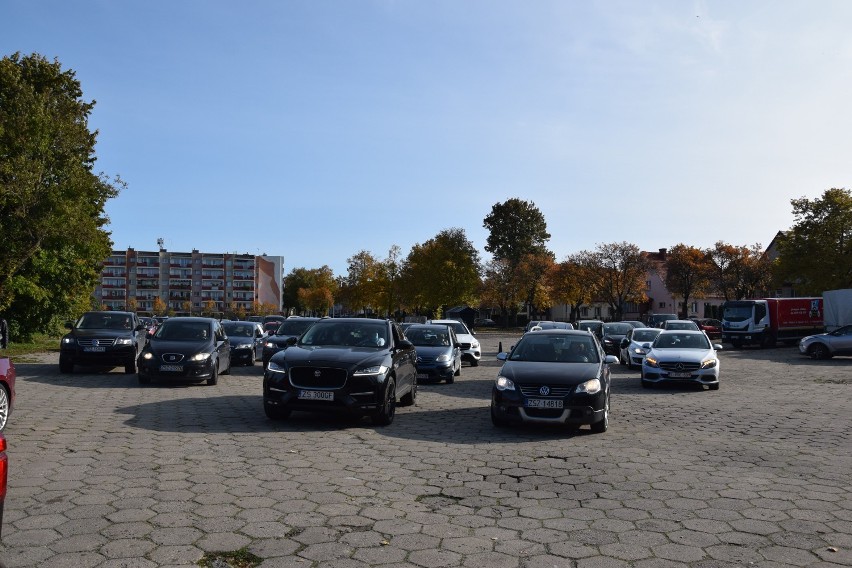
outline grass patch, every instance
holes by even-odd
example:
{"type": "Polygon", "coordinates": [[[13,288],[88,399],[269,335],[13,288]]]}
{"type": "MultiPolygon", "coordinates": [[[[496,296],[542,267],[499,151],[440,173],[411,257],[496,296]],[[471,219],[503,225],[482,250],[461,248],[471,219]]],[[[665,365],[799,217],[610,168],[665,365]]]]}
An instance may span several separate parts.
{"type": "Polygon", "coordinates": [[[36,334],[30,342],[23,343],[15,341],[13,336],[6,350],[0,351],[0,354],[10,357],[14,359],[27,355],[46,352],[58,352],[61,337],[44,334],[36,334]]]}
{"type": "Polygon", "coordinates": [[[210,568],[253,568],[257,566],[262,562],[261,558],[251,553],[245,548],[231,552],[216,552],[206,553],[198,563],[199,566],[210,568]]]}

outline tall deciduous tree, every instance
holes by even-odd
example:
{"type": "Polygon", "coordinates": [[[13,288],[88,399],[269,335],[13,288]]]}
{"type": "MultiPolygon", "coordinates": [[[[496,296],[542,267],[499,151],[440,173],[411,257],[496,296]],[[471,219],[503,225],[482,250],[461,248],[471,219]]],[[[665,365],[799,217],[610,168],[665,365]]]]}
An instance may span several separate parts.
{"type": "Polygon", "coordinates": [[[710,290],[713,267],[711,257],[707,252],[692,246],[680,243],[670,248],[666,256],[666,287],[672,295],[681,298],[683,305],[679,315],[684,319],[688,316],[689,306],[689,300],[703,296],[710,290]]]}
{"type": "Polygon", "coordinates": [[[491,212],[484,218],[483,225],[489,232],[485,249],[492,254],[495,259],[507,259],[512,270],[517,267],[524,255],[529,254],[542,254],[547,253],[546,244],[550,237],[544,216],[534,203],[516,198],[512,198],[502,203],[493,204],[491,212]]]}
{"type": "Polygon", "coordinates": [[[380,293],[383,288],[382,280],[383,274],[381,263],[373,254],[363,249],[348,259],[347,284],[347,299],[351,309],[367,312],[375,311],[381,309],[381,297],[380,293]]]}
{"type": "Polygon", "coordinates": [[[106,202],[117,195],[123,184],[120,179],[111,180],[94,172],[96,132],[88,129],[88,119],[95,103],[82,100],[82,88],[73,71],[63,69],[58,61],[52,62],[37,54],[23,56],[16,54],[0,59],[0,231],[3,241],[0,251],[0,306],[19,334],[27,335],[36,329],[43,330],[51,320],[73,316],[80,308],[80,297],[89,299],[98,280],[102,262],[109,254],[111,246],[104,209],[106,202]],[[66,272],[69,276],[62,286],[51,288],[55,276],[66,272]]]}
{"type": "Polygon", "coordinates": [[[569,320],[574,321],[579,320],[580,308],[591,301],[592,291],[588,285],[589,279],[580,258],[573,254],[560,263],[554,264],[548,274],[551,291],[554,302],[566,304],[570,308],[569,320]]]}
{"type": "Polygon", "coordinates": [[[735,246],[719,240],[707,253],[713,263],[711,280],[713,285],[722,295],[726,300],[752,298],[769,288],[771,279],[771,262],[759,243],[749,246],[735,246]]]}
{"type": "Polygon", "coordinates": [[[813,200],[803,198],[791,200],[795,223],[779,240],[779,254],[775,268],[775,277],[780,282],[792,283],[797,293],[805,295],[811,294],[818,295],[827,290],[842,288],[852,288],[852,190],[833,188],[825,191],[821,197],[813,200]]]}
{"type": "Polygon", "coordinates": [[[647,274],[651,263],[641,252],[638,246],[625,242],[617,243],[599,244],[594,251],[584,251],[576,255],[577,262],[581,265],[592,289],[594,298],[607,302],[616,320],[622,319],[625,304],[629,302],[641,302],[646,300],[645,293],[647,274]]]}
{"type": "Polygon", "coordinates": [[[518,284],[517,288],[524,292],[524,300],[529,307],[532,315],[536,316],[545,312],[553,305],[553,297],[548,276],[554,265],[554,257],[550,251],[526,254],[520,260],[514,276],[518,284]]]}

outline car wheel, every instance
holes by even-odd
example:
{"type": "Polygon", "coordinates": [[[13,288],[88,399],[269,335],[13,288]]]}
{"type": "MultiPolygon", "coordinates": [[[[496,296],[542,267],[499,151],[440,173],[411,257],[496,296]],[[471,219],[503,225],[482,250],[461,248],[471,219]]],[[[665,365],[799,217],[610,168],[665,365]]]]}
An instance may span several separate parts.
{"type": "Polygon", "coordinates": [[[151,380],[152,379],[148,376],[142,375],[143,374],[138,374],[138,382],[141,384],[150,384],[151,380]]]}
{"type": "Polygon", "coordinates": [[[504,417],[500,416],[495,410],[493,403],[492,403],[490,412],[491,416],[491,420],[493,425],[500,428],[505,427],[509,425],[509,421],[504,417]]]}
{"type": "Polygon", "coordinates": [[[136,363],[136,362],[135,358],[129,361],[125,366],[125,371],[124,369],[125,374],[133,374],[137,372],[136,363]]]}
{"type": "Polygon", "coordinates": [[[210,378],[206,381],[207,385],[216,385],[218,382],[218,361],[214,364],[213,368],[212,373],[210,378]]]}
{"type": "Polygon", "coordinates": [[[395,415],[396,403],[396,396],[395,383],[393,378],[388,378],[388,383],[385,389],[384,396],[384,401],[380,409],[372,418],[373,424],[384,426],[390,425],[393,421],[395,415]]]}
{"type": "Polygon", "coordinates": [[[810,347],[808,352],[811,358],[819,360],[822,359],[827,359],[831,356],[829,351],[825,345],[817,343],[810,347]]]}
{"type": "Polygon", "coordinates": [[[249,366],[255,366],[255,358],[250,356],[249,361],[247,364],[249,366]]]}
{"type": "Polygon", "coordinates": [[[266,415],[268,419],[273,420],[285,420],[291,416],[291,410],[287,409],[283,409],[276,405],[271,405],[264,403],[264,410],[266,415]]]}
{"type": "Polygon", "coordinates": [[[5,387],[0,387],[0,431],[4,430],[8,420],[11,408],[10,407],[9,396],[7,391],[5,387]]]}
{"type": "Polygon", "coordinates": [[[400,406],[413,406],[416,404],[417,392],[418,389],[417,380],[415,376],[412,386],[411,390],[405,395],[400,398],[400,406]]]}
{"type": "Polygon", "coordinates": [[[594,433],[603,433],[607,431],[608,427],[608,417],[610,402],[610,398],[608,395],[605,402],[604,412],[603,415],[603,419],[597,422],[590,425],[591,431],[594,433]]]}
{"type": "Polygon", "coordinates": [[[226,375],[230,374],[231,370],[231,361],[229,357],[228,367],[223,371],[219,374],[226,375]]]}
{"type": "Polygon", "coordinates": [[[455,371],[454,376],[460,376],[461,374],[461,363],[459,360],[459,364],[456,370],[455,371]]]}
{"type": "Polygon", "coordinates": [[[61,373],[65,374],[69,374],[73,373],[74,368],[74,364],[72,360],[65,358],[60,357],[59,366],[61,373]]]}

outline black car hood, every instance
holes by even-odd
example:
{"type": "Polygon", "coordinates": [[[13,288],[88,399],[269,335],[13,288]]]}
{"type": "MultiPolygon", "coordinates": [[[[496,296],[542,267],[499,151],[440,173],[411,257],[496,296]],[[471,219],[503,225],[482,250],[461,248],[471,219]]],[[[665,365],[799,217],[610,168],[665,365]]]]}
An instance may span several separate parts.
{"type": "Polygon", "coordinates": [[[431,358],[435,358],[443,354],[452,354],[454,348],[447,346],[416,346],[415,344],[415,349],[418,356],[422,356],[431,358]]]}
{"type": "Polygon", "coordinates": [[[254,344],[254,338],[248,337],[235,337],[229,336],[228,338],[231,345],[232,346],[247,344],[254,344]]]}
{"type": "Polygon", "coordinates": [[[148,344],[148,349],[156,355],[161,355],[164,353],[180,353],[186,355],[190,355],[203,352],[210,352],[214,349],[212,342],[208,340],[191,341],[158,340],[152,338],[148,344]]]}
{"type": "Polygon", "coordinates": [[[358,347],[317,346],[306,346],[294,345],[274,355],[270,360],[280,365],[285,361],[290,366],[308,365],[315,366],[325,366],[349,369],[374,364],[381,364],[390,354],[388,349],[381,349],[358,347]]]}
{"type": "Polygon", "coordinates": [[[94,339],[95,338],[120,338],[124,337],[129,338],[133,337],[133,330],[93,329],[80,329],[74,328],[68,335],[78,338],[94,339]]]}
{"type": "Polygon", "coordinates": [[[283,346],[286,344],[287,340],[299,336],[293,335],[281,335],[275,334],[277,335],[273,335],[267,336],[265,341],[279,346],[283,346]]]}
{"type": "Polygon", "coordinates": [[[540,383],[567,385],[577,385],[595,378],[599,378],[601,363],[562,363],[518,361],[506,361],[501,369],[500,374],[518,384],[542,384],[540,383]]]}

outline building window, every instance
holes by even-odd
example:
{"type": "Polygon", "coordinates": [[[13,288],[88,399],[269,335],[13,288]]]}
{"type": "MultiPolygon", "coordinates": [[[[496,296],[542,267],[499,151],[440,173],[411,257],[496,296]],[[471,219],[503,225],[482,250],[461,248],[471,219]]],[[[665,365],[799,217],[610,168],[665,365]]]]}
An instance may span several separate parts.
{"type": "Polygon", "coordinates": [[[664,308],[666,307],[666,303],[664,302],[659,302],[658,305],[659,308],[664,308]]]}

